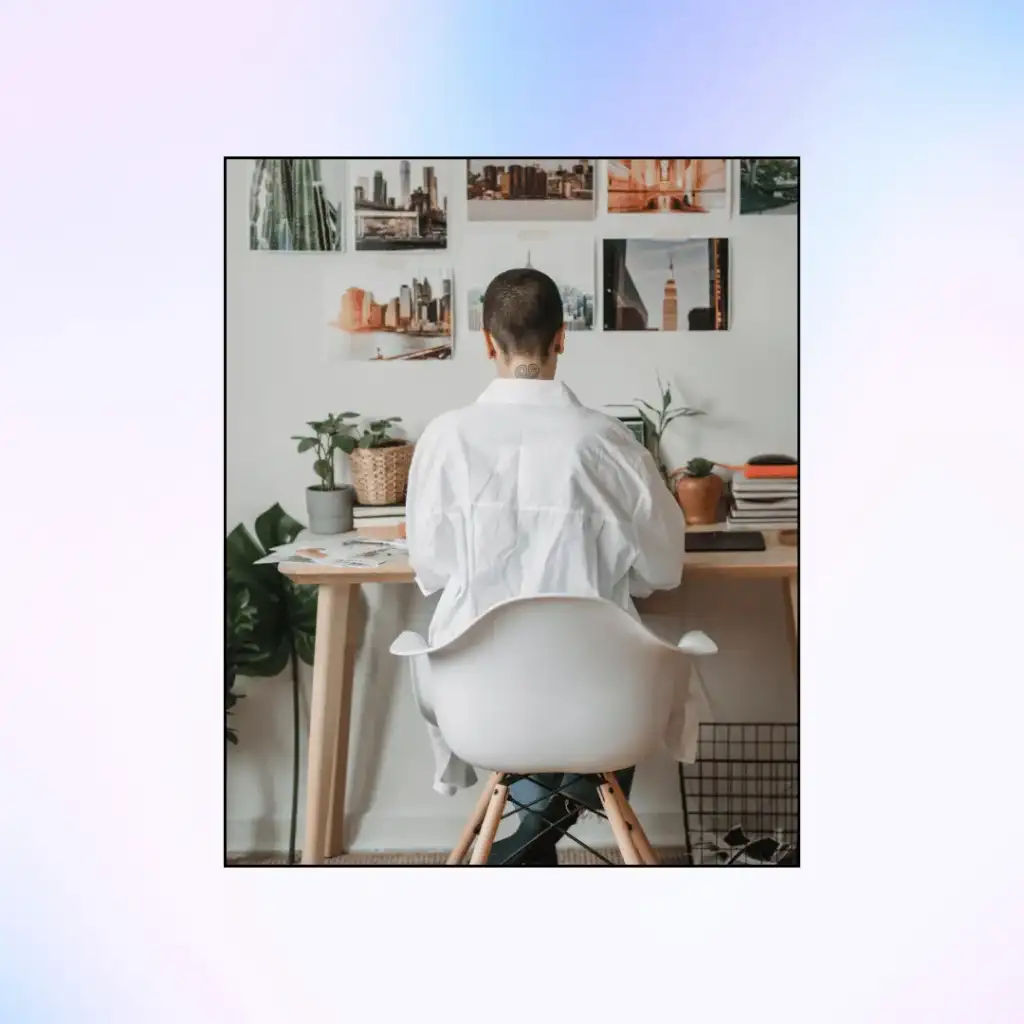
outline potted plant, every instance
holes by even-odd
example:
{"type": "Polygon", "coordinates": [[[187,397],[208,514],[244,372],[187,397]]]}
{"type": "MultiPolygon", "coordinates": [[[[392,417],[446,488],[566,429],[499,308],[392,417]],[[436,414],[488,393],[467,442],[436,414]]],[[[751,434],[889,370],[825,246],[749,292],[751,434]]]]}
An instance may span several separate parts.
{"type": "Polygon", "coordinates": [[[672,474],[677,499],[683,511],[687,524],[700,525],[712,524],[718,521],[717,511],[724,487],[722,478],[714,473],[714,462],[704,458],[695,458],[690,460],[684,468],[672,474]]]}
{"type": "Polygon", "coordinates": [[[663,437],[668,426],[678,418],[704,415],[703,411],[682,405],[674,405],[674,399],[670,385],[664,385],[658,375],[659,401],[660,409],[641,399],[635,399],[637,411],[644,421],[647,429],[648,444],[667,486],[671,489],[670,475],[664,463],[661,447],[663,437]]]}
{"type": "Polygon", "coordinates": [[[335,477],[335,453],[340,450],[350,454],[356,446],[355,426],[349,421],[360,418],[358,413],[346,412],[339,415],[329,415],[325,420],[307,422],[316,436],[293,436],[292,440],[297,441],[299,454],[315,448],[316,456],[313,468],[321,483],[308,488],[306,493],[310,528],[314,534],[337,534],[353,530],[353,488],[348,485],[337,485],[335,477]]]}
{"type": "Polygon", "coordinates": [[[242,696],[234,690],[236,677],[275,677],[290,668],[292,706],[293,749],[289,863],[295,862],[300,764],[300,712],[299,661],[312,666],[314,655],[317,597],[317,587],[294,584],[279,571],[278,564],[255,564],[274,547],[292,542],[304,527],[276,504],[255,519],[255,538],[241,523],[227,536],[226,543],[225,690],[226,740],[237,745],[237,733],[226,723],[236,703],[242,696]]]}
{"type": "Polygon", "coordinates": [[[401,422],[401,417],[396,416],[370,422],[353,446],[350,455],[352,477],[357,499],[360,505],[378,506],[399,505],[404,502],[414,447],[412,443],[393,437],[391,433],[394,424],[401,422]]]}

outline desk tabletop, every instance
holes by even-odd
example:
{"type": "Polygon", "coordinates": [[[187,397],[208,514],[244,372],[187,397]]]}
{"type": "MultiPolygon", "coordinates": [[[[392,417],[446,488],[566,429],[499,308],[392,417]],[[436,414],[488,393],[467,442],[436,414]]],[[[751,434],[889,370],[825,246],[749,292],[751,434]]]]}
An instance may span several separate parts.
{"type": "MultiPolygon", "coordinates": [[[[779,531],[763,531],[766,543],[765,551],[733,552],[686,552],[684,564],[684,576],[717,576],[782,579],[796,576],[798,565],[797,548],[780,543],[779,531]]],[[[327,567],[305,563],[280,563],[280,571],[297,583],[328,585],[375,583],[414,583],[414,574],[403,554],[380,566],[369,568],[327,567]]],[[[397,526],[359,528],[354,534],[363,537],[377,539],[398,539],[400,532],[397,526]]],[[[724,529],[724,523],[710,526],[688,526],[689,532],[705,532],[724,529]]]]}

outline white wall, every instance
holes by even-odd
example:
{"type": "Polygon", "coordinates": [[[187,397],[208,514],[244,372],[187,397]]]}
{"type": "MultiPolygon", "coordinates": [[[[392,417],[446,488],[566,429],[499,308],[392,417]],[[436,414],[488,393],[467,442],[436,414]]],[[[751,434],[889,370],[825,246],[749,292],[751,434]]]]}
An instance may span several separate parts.
{"type": "MultiPolygon", "coordinates": [[[[472,232],[473,247],[508,236],[509,226],[465,222],[461,162],[449,200],[449,259],[455,271],[456,330],[454,358],[446,362],[345,363],[332,356],[325,345],[324,290],[333,280],[347,287],[346,273],[358,263],[390,258],[377,254],[294,254],[249,252],[247,235],[248,161],[230,161],[227,178],[227,522],[248,524],[275,500],[304,522],[304,491],[311,481],[311,462],[289,440],[308,420],[351,408],[372,416],[402,415],[411,438],[440,411],[472,401],[494,373],[479,335],[464,331],[466,268],[460,263],[464,240],[472,232]]],[[[790,216],[730,217],[711,215],[675,218],[675,231],[730,237],[731,328],[728,332],[645,334],[575,332],[569,335],[559,374],[586,404],[598,406],[654,396],[656,371],[672,381],[681,397],[709,415],[679,422],[664,443],[670,468],[697,454],[730,463],[764,451],[797,451],[797,222],[790,216]]],[[[350,773],[350,845],[355,849],[442,849],[451,843],[474,798],[472,792],[447,800],[432,793],[430,750],[405,680],[396,678],[386,647],[400,629],[426,627],[432,608],[412,587],[364,587],[371,617],[357,666],[350,773]]],[[[683,628],[705,628],[721,647],[706,674],[717,716],[724,720],[796,720],[796,695],[786,639],[781,589],[772,581],[687,581],[678,593],[679,613],[653,625],[676,639],[683,628]]],[[[235,852],[286,847],[291,765],[290,693],[287,679],[242,681],[236,722],[241,746],[228,752],[228,849],[235,852]]],[[[655,842],[682,841],[675,766],[664,758],[638,767],[633,799],[655,842]]],[[[593,238],[666,235],[670,229],[647,218],[600,215],[588,230],[593,238]]],[[[553,233],[554,225],[529,225],[553,233]]]]}

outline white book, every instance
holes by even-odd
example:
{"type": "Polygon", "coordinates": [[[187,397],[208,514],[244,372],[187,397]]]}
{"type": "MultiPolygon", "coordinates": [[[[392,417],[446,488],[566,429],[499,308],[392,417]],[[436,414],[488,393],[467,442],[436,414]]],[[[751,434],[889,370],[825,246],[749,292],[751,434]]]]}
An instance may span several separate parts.
{"type": "Polygon", "coordinates": [[[729,518],[739,521],[744,521],[753,523],[762,522],[790,522],[794,523],[798,521],[798,515],[796,512],[790,513],[746,513],[733,511],[729,513],[729,518]]]}
{"type": "Polygon", "coordinates": [[[772,478],[749,480],[735,476],[731,482],[733,493],[742,492],[758,493],[766,491],[777,491],[783,493],[798,493],[799,483],[796,479],[791,480],[772,478]]]}
{"type": "Polygon", "coordinates": [[[790,521],[763,521],[759,520],[753,521],[749,520],[743,521],[738,521],[731,517],[726,522],[726,531],[739,530],[748,530],[755,529],[759,531],[770,530],[789,530],[797,528],[798,524],[796,520],[790,521]]]}
{"type": "Polygon", "coordinates": [[[375,519],[386,517],[399,517],[404,519],[406,514],[406,509],[404,505],[370,506],[357,506],[353,506],[353,517],[356,519],[370,518],[375,519]]]}

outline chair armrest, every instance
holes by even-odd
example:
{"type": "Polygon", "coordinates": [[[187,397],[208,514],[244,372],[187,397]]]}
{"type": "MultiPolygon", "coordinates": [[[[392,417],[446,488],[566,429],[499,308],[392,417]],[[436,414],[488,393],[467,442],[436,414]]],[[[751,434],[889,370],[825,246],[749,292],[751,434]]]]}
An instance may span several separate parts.
{"type": "Polygon", "coordinates": [[[678,642],[678,648],[686,653],[696,656],[712,655],[718,652],[718,647],[706,634],[700,631],[688,631],[678,642]]]}
{"type": "Polygon", "coordinates": [[[431,649],[427,641],[420,635],[411,631],[405,631],[394,640],[389,649],[391,654],[400,657],[411,657],[426,653],[431,649]]]}

